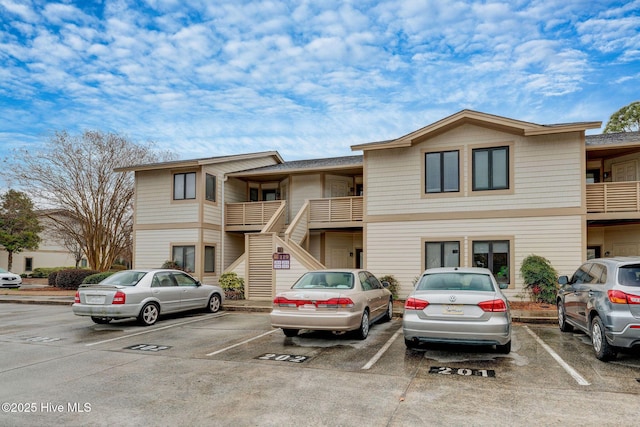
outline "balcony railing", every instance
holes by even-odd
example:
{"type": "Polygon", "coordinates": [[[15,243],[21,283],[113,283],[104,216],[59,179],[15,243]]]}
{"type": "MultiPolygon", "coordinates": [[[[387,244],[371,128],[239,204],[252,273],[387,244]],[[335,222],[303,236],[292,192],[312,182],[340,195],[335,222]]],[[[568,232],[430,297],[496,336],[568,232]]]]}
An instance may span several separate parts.
{"type": "Polygon", "coordinates": [[[261,229],[273,216],[284,201],[276,201],[253,202],[237,203],[227,203],[225,207],[225,222],[227,226],[255,226],[255,229],[261,229]]]}
{"type": "Polygon", "coordinates": [[[310,205],[309,216],[309,221],[312,223],[324,222],[328,223],[337,222],[351,222],[363,220],[363,196],[355,196],[353,197],[343,197],[335,198],[313,199],[309,200],[310,205]]]}
{"type": "Polygon", "coordinates": [[[640,182],[636,181],[629,181],[627,182],[612,182],[587,184],[586,189],[587,212],[592,213],[640,212],[640,182]]]}

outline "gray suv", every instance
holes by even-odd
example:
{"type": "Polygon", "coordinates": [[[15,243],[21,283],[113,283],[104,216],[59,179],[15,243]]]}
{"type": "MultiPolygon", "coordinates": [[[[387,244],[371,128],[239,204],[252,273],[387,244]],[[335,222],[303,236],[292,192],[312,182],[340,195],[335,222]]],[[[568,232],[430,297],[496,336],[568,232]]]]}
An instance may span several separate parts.
{"type": "Polygon", "coordinates": [[[590,336],[596,356],[599,360],[606,361],[615,358],[619,348],[629,348],[640,344],[640,257],[616,257],[614,258],[592,259],[583,264],[573,275],[570,280],[567,276],[560,276],[558,280],[560,286],[557,296],[557,306],[560,331],[567,332],[576,328],[583,331],[590,336]]]}

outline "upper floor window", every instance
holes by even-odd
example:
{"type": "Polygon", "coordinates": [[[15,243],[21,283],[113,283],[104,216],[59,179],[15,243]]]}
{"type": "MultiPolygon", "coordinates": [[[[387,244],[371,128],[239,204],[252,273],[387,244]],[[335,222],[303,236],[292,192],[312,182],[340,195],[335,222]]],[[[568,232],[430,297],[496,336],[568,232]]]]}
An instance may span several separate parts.
{"type": "Polygon", "coordinates": [[[196,172],[191,172],[189,173],[178,173],[174,174],[174,200],[195,199],[196,197],[196,172]]]}
{"type": "Polygon", "coordinates": [[[509,147],[496,147],[494,148],[487,148],[475,149],[472,151],[473,155],[473,191],[509,189],[509,147]]]}
{"type": "Polygon", "coordinates": [[[459,151],[446,151],[444,152],[433,152],[425,153],[425,193],[434,193],[455,192],[459,191],[459,151]]]}
{"type": "Polygon", "coordinates": [[[214,175],[206,174],[206,187],[205,191],[206,195],[206,200],[215,202],[216,200],[216,176],[214,175]]]}

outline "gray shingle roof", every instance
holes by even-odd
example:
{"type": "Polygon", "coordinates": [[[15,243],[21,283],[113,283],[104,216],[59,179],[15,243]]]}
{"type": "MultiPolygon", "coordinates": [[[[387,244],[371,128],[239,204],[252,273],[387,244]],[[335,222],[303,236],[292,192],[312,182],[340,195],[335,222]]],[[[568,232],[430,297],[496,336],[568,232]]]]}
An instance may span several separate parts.
{"type": "Polygon", "coordinates": [[[340,167],[347,167],[351,166],[356,167],[363,165],[363,155],[357,155],[355,156],[349,156],[330,158],[304,160],[286,161],[284,163],[272,165],[236,172],[234,173],[260,173],[283,172],[295,170],[312,169],[324,169],[340,167]]]}
{"type": "Polygon", "coordinates": [[[613,144],[636,143],[640,143],[640,132],[620,132],[616,133],[610,133],[594,135],[586,135],[586,145],[591,146],[613,144]]]}

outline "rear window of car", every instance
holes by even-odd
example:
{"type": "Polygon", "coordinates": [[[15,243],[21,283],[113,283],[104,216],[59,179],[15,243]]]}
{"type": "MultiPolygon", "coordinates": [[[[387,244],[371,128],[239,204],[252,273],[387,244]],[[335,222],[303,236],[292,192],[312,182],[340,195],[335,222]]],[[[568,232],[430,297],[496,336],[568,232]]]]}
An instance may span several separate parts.
{"type": "Polygon", "coordinates": [[[481,291],[494,292],[494,287],[489,276],[484,274],[470,273],[437,273],[433,274],[427,274],[422,276],[416,286],[416,290],[444,290],[451,291],[456,290],[481,291]]]}
{"type": "Polygon", "coordinates": [[[314,288],[319,289],[352,289],[354,285],[353,274],[341,272],[309,272],[304,275],[293,285],[292,289],[310,289],[314,288]]]}
{"type": "Polygon", "coordinates": [[[626,265],[619,268],[618,273],[618,283],[625,286],[633,286],[640,287],[640,264],[635,265],[626,265]]]}
{"type": "Polygon", "coordinates": [[[148,273],[140,271],[122,271],[114,274],[101,281],[100,284],[112,285],[125,286],[134,286],[148,273]]]}

